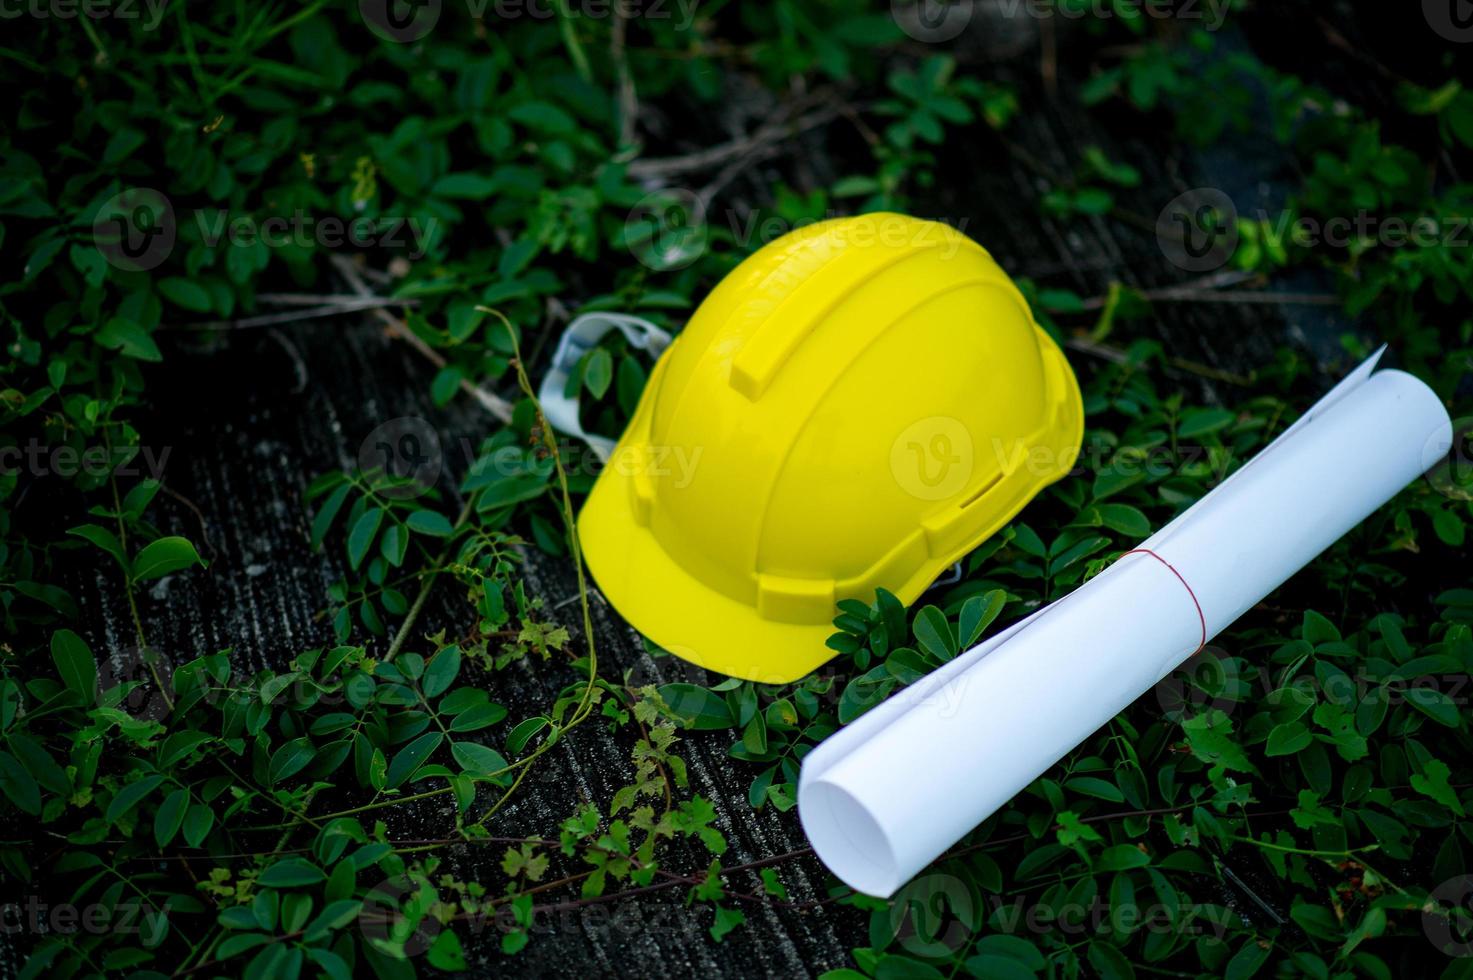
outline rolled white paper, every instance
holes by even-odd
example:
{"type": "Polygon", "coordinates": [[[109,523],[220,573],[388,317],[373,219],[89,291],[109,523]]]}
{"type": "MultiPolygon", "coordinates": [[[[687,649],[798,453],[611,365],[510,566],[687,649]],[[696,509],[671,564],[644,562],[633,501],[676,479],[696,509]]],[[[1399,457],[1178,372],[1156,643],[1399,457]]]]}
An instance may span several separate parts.
{"type": "Polygon", "coordinates": [[[1373,373],[1379,350],[1252,460],[1141,545],[1143,553],[1127,554],[1075,591],[973,648],[878,706],[813,749],[802,762],[798,793],[799,818],[816,854],[837,877],[860,892],[887,897],[1269,593],[1444,456],[1452,442],[1451,420],[1437,396],[1417,378],[1394,369],[1373,373]]]}

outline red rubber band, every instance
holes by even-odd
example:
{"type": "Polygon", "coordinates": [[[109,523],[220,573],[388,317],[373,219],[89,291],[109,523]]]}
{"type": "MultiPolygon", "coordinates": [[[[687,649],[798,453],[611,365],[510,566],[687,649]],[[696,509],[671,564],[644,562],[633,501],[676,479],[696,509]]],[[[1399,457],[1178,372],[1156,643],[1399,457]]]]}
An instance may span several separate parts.
{"type": "Polygon", "coordinates": [[[1201,651],[1205,646],[1207,638],[1207,630],[1205,618],[1201,605],[1191,587],[1178,570],[1158,554],[1150,549],[1135,549],[1121,554],[1121,558],[1134,554],[1142,554],[1149,555],[1167,567],[1177,578],[1188,592],[1198,613],[1202,629],[1202,640],[1194,654],[1201,651]]]}

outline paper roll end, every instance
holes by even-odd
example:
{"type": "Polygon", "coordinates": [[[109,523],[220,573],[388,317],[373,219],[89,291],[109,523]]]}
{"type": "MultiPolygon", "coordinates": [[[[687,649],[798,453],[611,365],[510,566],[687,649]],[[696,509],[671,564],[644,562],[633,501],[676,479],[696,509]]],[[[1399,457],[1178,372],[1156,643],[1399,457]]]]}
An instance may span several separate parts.
{"type": "Polygon", "coordinates": [[[861,893],[883,898],[892,896],[909,876],[903,875],[898,867],[894,850],[888,836],[868,807],[842,787],[819,778],[800,786],[798,805],[800,822],[815,852],[825,866],[843,882],[861,893]]]}
{"type": "Polygon", "coordinates": [[[1377,373],[1376,379],[1383,384],[1392,384],[1401,388],[1404,398],[1420,400],[1426,406],[1420,411],[1433,422],[1422,449],[1421,468],[1423,473],[1444,461],[1452,447],[1455,435],[1452,420],[1445,406],[1433,389],[1418,377],[1400,370],[1388,369],[1377,373]]]}

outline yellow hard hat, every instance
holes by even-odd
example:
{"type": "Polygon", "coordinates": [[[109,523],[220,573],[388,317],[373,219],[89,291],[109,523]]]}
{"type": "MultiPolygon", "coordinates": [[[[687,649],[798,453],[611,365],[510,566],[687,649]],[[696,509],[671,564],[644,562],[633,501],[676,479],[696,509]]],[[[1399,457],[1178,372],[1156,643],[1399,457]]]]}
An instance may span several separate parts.
{"type": "Polygon", "coordinates": [[[835,654],[826,644],[838,599],[871,600],[878,586],[911,603],[947,568],[1010,520],[1041,488],[1069,472],[1080,447],[1083,417],[1079,386],[1060,349],[1036,323],[1017,288],[983,248],[945,224],[885,213],[824,221],[785,235],[748,257],[715,288],[655,366],[633,418],[596,482],[578,521],[585,559],[605,597],[632,625],[665,649],[711,670],[767,684],[796,681],[835,654]]]}

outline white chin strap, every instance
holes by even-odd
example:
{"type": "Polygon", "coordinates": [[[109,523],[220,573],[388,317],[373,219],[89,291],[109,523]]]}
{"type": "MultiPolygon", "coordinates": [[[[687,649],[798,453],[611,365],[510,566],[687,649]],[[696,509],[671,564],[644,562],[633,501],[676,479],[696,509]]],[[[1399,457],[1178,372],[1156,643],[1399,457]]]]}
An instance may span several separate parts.
{"type": "Polygon", "coordinates": [[[553,357],[552,363],[540,386],[538,397],[545,417],[555,429],[585,441],[603,461],[607,461],[616,446],[616,440],[584,432],[579,415],[579,393],[568,396],[565,392],[568,381],[579,360],[612,329],[620,330],[632,346],[648,352],[657,359],[673,340],[668,333],[642,318],[618,313],[595,312],[577,316],[564,330],[553,357]]]}

